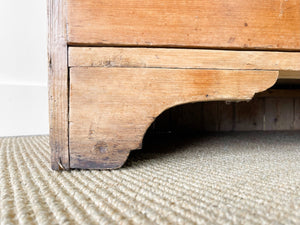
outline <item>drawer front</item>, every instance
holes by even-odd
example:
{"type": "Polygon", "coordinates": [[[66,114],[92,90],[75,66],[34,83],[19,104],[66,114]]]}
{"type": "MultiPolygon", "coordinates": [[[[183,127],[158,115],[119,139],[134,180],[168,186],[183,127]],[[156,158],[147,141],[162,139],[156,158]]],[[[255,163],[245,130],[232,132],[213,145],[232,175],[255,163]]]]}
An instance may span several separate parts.
{"type": "Polygon", "coordinates": [[[67,0],[68,22],[68,44],[105,45],[163,46],[180,46],[189,47],[261,49],[295,50],[300,49],[300,0],[227,0],[173,0],[169,1],[153,0],[146,1],[128,0],[67,0]]]}

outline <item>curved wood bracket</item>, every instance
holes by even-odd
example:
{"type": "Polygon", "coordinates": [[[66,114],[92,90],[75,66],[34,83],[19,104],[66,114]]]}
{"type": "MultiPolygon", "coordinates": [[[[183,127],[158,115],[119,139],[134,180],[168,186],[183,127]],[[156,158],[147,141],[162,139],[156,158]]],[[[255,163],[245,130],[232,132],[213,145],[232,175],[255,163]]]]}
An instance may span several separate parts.
{"type": "Polygon", "coordinates": [[[112,169],[121,167],[126,160],[130,151],[141,148],[143,137],[148,128],[158,115],[168,108],[185,103],[203,101],[235,101],[250,100],[255,93],[264,91],[273,85],[278,77],[278,71],[232,70],[173,69],[139,68],[125,68],[75,67],[70,69],[70,107],[69,136],[70,168],[101,169],[112,169]]]}

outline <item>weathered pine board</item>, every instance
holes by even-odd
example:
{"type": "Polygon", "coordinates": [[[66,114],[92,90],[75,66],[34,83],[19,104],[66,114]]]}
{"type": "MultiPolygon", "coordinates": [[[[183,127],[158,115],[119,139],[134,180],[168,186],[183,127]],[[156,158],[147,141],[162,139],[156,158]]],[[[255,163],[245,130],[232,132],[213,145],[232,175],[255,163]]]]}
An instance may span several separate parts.
{"type": "Polygon", "coordinates": [[[195,1],[177,0],[169,1],[153,0],[149,1],[127,0],[68,0],[68,44],[105,45],[163,46],[182,46],[187,47],[261,49],[278,49],[293,50],[300,49],[300,0],[253,0],[249,1],[241,0],[199,0],[195,1]]]}
{"type": "Polygon", "coordinates": [[[116,168],[121,166],[126,160],[130,150],[141,148],[142,142],[145,132],[159,114],[169,108],[178,105],[190,102],[218,100],[244,100],[251,99],[255,93],[260,92],[272,86],[278,78],[278,72],[272,71],[246,71],[216,70],[178,69],[131,68],[72,67],[70,71],[70,97],[69,138],[70,162],[71,168],[116,168]]]}
{"type": "Polygon", "coordinates": [[[66,35],[67,35],[66,26],[66,1],[56,0],[48,0],[48,54],[48,71],[49,101],[49,115],[51,158],[51,166],[53,170],[65,169],[69,169],[68,132],[68,120],[69,122],[68,113],[68,62],[67,40],[66,35]]]}
{"type": "Polygon", "coordinates": [[[69,47],[69,66],[72,67],[86,66],[91,67],[139,67],[143,68],[147,67],[164,68],[195,68],[218,69],[237,69],[274,70],[285,71],[282,76],[285,78],[296,78],[300,79],[300,52],[287,52],[265,51],[245,51],[223,50],[184,49],[156,48],[129,48],[107,47],[94,47],[90,48],[80,47],[69,47]]]}

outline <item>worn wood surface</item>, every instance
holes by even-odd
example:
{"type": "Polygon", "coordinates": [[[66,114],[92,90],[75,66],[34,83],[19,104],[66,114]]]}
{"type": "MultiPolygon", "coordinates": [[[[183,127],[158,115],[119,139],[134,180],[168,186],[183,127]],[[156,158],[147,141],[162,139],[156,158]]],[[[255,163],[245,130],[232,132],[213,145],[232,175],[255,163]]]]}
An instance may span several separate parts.
{"type": "Polygon", "coordinates": [[[68,74],[67,51],[66,28],[66,10],[65,1],[61,0],[48,0],[48,69],[49,101],[49,115],[51,158],[51,165],[53,170],[65,169],[69,169],[68,135],[68,74]]]}
{"type": "Polygon", "coordinates": [[[68,0],[68,43],[73,44],[100,45],[112,45],[169,46],[226,48],[261,49],[300,49],[300,0],[253,0],[249,1],[241,0],[199,0],[195,1],[177,0],[169,1],[153,0],[149,1],[127,0],[68,0]]]}
{"type": "MultiPolygon", "coordinates": [[[[97,0],[48,0],[48,14],[49,102],[51,161],[52,168],[56,170],[74,168],[117,168],[123,164],[131,150],[141,147],[143,137],[146,131],[158,115],[168,108],[188,102],[209,101],[234,101],[251,99],[254,93],[262,91],[272,86],[278,77],[286,79],[300,79],[300,0],[233,1],[209,0],[190,1],[176,0],[167,2],[155,0],[142,2],[134,0],[121,1],[97,0]],[[139,48],[95,47],[96,46],[138,46],[139,48]],[[140,47],[182,47],[186,49],[154,48],[140,48],[140,47]],[[214,48],[220,50],[196,49],[190,48],[214,48]],[[68,65],[72,74],[69,82],[68,65]],[[221,50],[221,49],[249,50],[247,51],[221,50]],[[253,51],[258,49],[275,51],[253,51]]],[[[260,108],[254,109],[246,103],[237,103],[227,104],[219,102],[194,103],[199,107],[194,111],[190,105],[190,115],[195,119],[186,126],[192,129],[201,124],[205,130],[222,131],[255,129],[269,130],[296,129],[299,125],[299,100],[294,96],[291,100],[282,92],[281,100],[261,96],[252,103],[260,108]]],[[[187,116],[185,110],[177,112],[172,109],[164,114],[168,121],[159,126],[167,130],[169,122],[173,129],[184,127],[187,116]],[[181,119],[174,124],[176,112],[181,119]]]]}
{"type": "Polygon", "coordinates": [[[300,79],[300,52],[286,52],[264,51],[244,51],[222,50],[184,49],[150,48],[129,48],[107,47],[95,47],[91,48],[77,47],[69,47],[69,66],[72,67],[84,66],[95,67],[134,67],[177,68],[195,68],[218,69],[244,69],[267,70],[280,70],[279,78],[300,79]]]}
{"type": "Polygon", "coordinates": [[[160,113],[173,106],[189,102],[219,100],[240,100],[251,99],[254,94],[268,88],[274,84],[278,76],[278,72],[270,71],[242,71],[220,70],[175,69],[133,68],[113,68],[75,67],[70,69],[70,134],[69,138],[70,154],[70,164],[72,168],[116,168],[121,166],[125,161],[130,150],[141,148],[143,137],[147,129],[160,113]]]}
{"type": "Polygon", "coordinates": [[[249,102],[232,102],[228,103],[219,101],[215,102],[202,102],[177,106],[172,108],[165,112],[166,116],[158,121],[155,121],[155,127],[150,131],[153,133],[173,133],[208,131],[249,131],[292,130],[300,130],[300,89],[284,89],[271,89],[258,94],[249,102]],[[163,129],[160,129],[160,123],[164,124],[163,129]]]}

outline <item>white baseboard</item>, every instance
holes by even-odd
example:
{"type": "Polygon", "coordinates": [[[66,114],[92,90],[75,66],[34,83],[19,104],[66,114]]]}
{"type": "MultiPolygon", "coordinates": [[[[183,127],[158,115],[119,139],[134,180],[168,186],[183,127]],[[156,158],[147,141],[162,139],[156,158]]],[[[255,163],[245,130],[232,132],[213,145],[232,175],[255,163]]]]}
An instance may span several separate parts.
{"type": "Polygon", "coordinates": [[[48,116],[48,93],[47,86],[43,85],[35,84],[0,84],[0,136],[13,136],[32,135],[47,134],[49,133],[48,116]]]}

